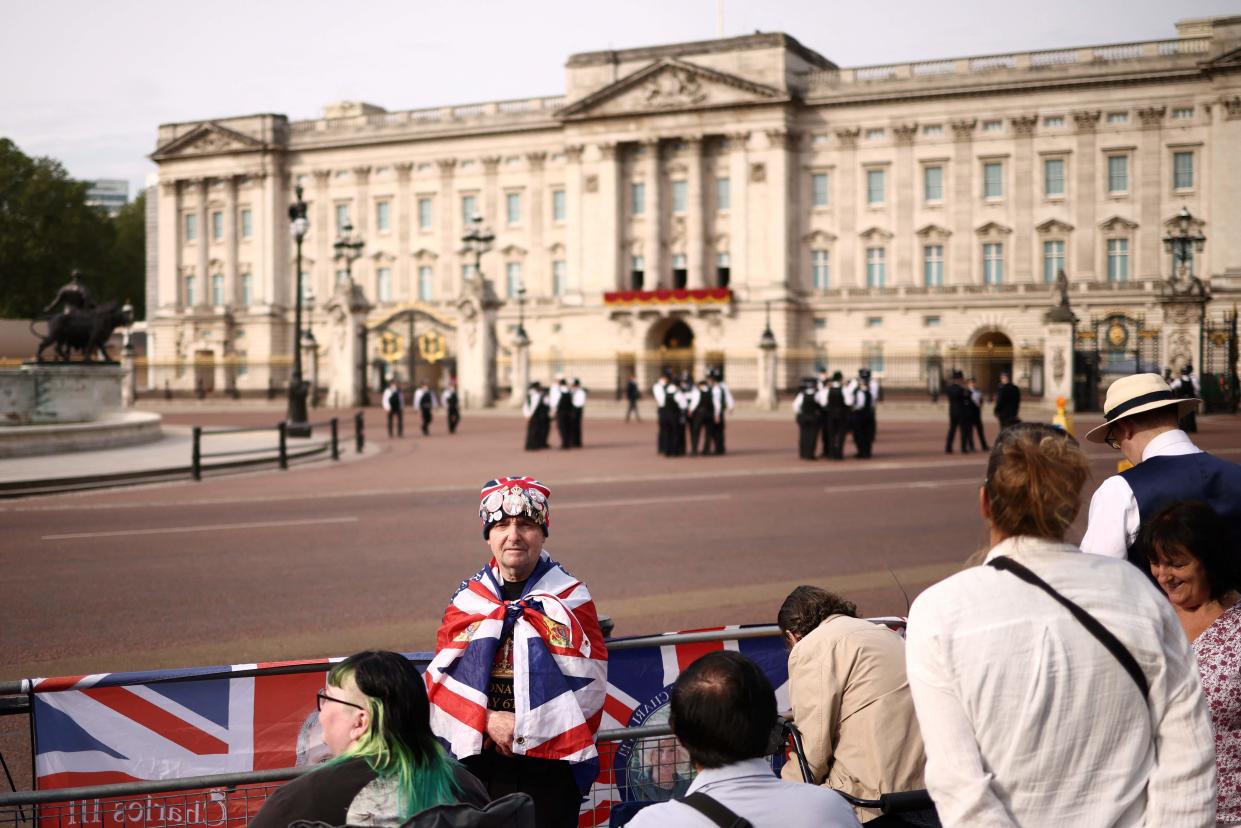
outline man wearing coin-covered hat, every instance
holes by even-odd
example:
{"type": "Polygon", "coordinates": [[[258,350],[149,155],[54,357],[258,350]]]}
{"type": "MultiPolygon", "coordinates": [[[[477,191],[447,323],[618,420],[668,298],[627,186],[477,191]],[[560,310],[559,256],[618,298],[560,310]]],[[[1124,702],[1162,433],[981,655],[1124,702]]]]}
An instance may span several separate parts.
{"type": "Polygon", "coordinates": [[[576,579],[543,548],[550,527],[550,489],[529,476],[507,476],[487,481],[480,493],[479,516],[491,558],[487,565],[460,585],[445,613],[437,636],[436,653],[426,672],[433,731],[485,785],[493,798],[516,792],[528,793],[535,802],[538,826],[576,826],[581,797],[598,775],[598,756],[594,742],[606,689],[607,654],[593,600],[585,584],[576,579]]]}
{"type": "MultiPolygon", "coordinates": [[[[1086,434],[1086,441],[1103,444],[1122,452],[1133,467],[1105,480],[1096,491],[1090,505],[1088,529],[1080,547],[1085,552],[1120,558],[1127,558],[1140,523],[1174,502],[1190,500],[1205,501],[1228,522],[1235,548],[1241,548],[1241,466],[1202,452],[1178,426],[1178,417],[1199,404],[1199,399],[1178,397],[1157,373],[1136,374],[1115,381],[1108,390],[1104,408],[1104,423],[1086,434]]],[[[1134,561],[1145,569],[1146,561],[1134,561]]]]}

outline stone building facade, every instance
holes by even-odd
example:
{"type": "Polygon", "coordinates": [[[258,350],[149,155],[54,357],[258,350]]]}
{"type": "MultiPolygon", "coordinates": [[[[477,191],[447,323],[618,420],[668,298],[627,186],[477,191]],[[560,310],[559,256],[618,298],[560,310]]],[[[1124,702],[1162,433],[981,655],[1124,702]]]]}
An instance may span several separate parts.
{"type": "Polygon", "coordinates": [[[530,376],[543,381],[562,370],[609,391],[634,369],[647,382],[665,365],[694,371],[722,364],[735,391],[755,391],[762,370],[758,341],[768,324],[777,344],[774,383],[785,388],[820,363],[849,373],[868,365],[892,388],[923,388],[951,366],[980,372],[985,385],[1008,365],[1034,395],[1061,393],[1071,385],[1072,348],[1095,347],[1103,373],[1202,361],[1191,307],[1166,301],[1172,264],[1163,243],[1184,207],[1192,215],[1189,230],[1208,239],[1191,264],[1217,308],[1231,306],[1241,287],[1241,17],[1182,21],[1171,40],[843,69],[783,33],[570,56],[564,96],[395,112],[355,101],[328,106],[320,120],[294,121],[271,114],[162,125],[158,137],[157,242],[147,300],[152,385],[257,391],[284,383],[291,352],[295,259],[286,209],[301,185],[312,225],[302,251],[320,385],[347,403],[354,373],[408,375],[409,333],[422,343],[415,370],[434,379],[460,369],[468,404],[488,404],[493,391],[462,360],[475,324],[496,322],[492,373],[501,387],[523,379],[513,341],[520,322],[529,336],[530,376]],[[478,285],[461,238],[477,212],[496,238],[480,264],[487,283],[478,285]],[[1044,322],[1061,269],[1078,323],[1076,340],[1044,322]],[[366,246],[351,267],[352,289],[332,246],[347,224],[366,246]],[[366,370],[353,354],[349,318],[365,331],[366,370]]]}

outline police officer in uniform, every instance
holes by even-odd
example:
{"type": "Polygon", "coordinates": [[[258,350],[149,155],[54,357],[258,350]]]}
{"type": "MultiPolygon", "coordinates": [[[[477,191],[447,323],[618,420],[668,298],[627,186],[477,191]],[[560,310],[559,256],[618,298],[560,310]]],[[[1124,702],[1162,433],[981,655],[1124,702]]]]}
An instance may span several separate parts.
{"type": "Polygon", "coordinates": [[[522,411],[527,420],[527,427],[525,449],[529,451],[547,448],[548,416],[544,392],[539,382],[533,381],[529,385],[522,411]]]}
{"type": "Polygon", "coordinates": [[[953,369],[950,383],[945,390],[945,394],[948,400],[949,424],[945,447],[945,453],[953,453],[952,443],[954,436],[960,429],[960,446],[962,453],[968,453],[967,445],[969,426],[966,420],[967,413],[966,406],[966,400],[968,393],[963,384],[964,374],[958,369],[953,369]]]}
{"type": "Polygon", "coordinates": [[[732,411],[735,406],[735,401],[723,378],[722,371],[718,368],[708,369],[707,379],[711,390],[715,419],[711,422],[707,437],[714,443],[714,450],[709,452],[721,455],[725,454],[725,439],[726,423],[725,414],[732,411]]]}
{"type": "Polygon", "coordinates": [[[429,434],[429,427],[432,421],[432,413],[437,404],[436,396],[425,379],[415,393],[413,400],[413,407],[419,410],[421,417],[421,431],[424,436],[429,434]]]}
{"type": "Polygon", "coordinates": [[[455,433],[460,420],[460,406],[458,393],[455,379],[450,379],[448,385],[443,394],[443,401],[447,414],[447,422],[450,434],[455,433]]]}
{"type": "Polygon", "coordinates": [[[687,401],[687,409],[689,413],[691,455],[700,454],[700,440],[702,443],[702,454],[711,454],[713,442],[711,432],[714,425],[714,406],[710,384],[703,378],[690,392],[687,401]]]}
{"type": "Polygon", "coordinates": [[[821,430],[818,382],[812,377],[803,378],[801,390],[793,401],[793,409],[799,432],[799,457],[804,460],[814,460],[816,456],[816,447],[821,430]]]}
{"type": "MultiPolygon", "coordinates": [[[[1181,369],[1180,376],[1169,383],[1174,396],[1178,398],[1190,399],[1199,397],[1200,393],[1198,380],[1194,373],[1192,364],[1188,363],[1181,369]]],[[[1179,417],[1179,429],[1187,433],[1196,433],[1196,405],[1193,407],[1185,406],[1186,410],[1183,416],[1179,417]]]]}
{"type": "Polygon", "coordinates": [[[829,383],[825,389],[820,392],[820,404],[823,410],[823,419],[825,423],[826,440],[824,456],[837,461],[843,459],[844,446],[849,427],[849,405],[846,400],[842,383],[843,379],[841,371],[835,371],[832,375],[829,383]]]}
{"type": "Polygon", "coordinates": [[[875,401],[879,393],[877,381],[871,378],[871,371],[867,368],[861,368],[857,378],[851,381],[845,390],[846,401],[850,403],[850,428],[852,432],[858,458],[867,459],[871,457],[876,428],[875,409],[875,401]]]}
{"type": "Polygon", "coordinates": [[[579,379],[574,377],[569,395],[570,435],[570,448],[582,448],[582,425],[585,405],[587,398],[587,391],[582,387],[579,379]]]}

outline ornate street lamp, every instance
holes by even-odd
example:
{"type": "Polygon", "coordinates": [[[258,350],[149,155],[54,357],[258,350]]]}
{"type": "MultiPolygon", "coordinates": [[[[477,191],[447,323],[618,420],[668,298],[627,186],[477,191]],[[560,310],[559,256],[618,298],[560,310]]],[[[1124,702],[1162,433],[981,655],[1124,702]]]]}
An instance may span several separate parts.
{"type": "Polygon", "coordinates": [[[770,302],[765,302],[766,318],[765,327],[760,337],[759,348],[768,351],[774,350],[778,345],[770,324],[770,302]]]}
{"type": "Polygon", "coordinates": [[[465,252],[474,256],[474,265],[473,272],[480,280],[480,286],[482,283],[483,275],[481,269],[481,256],[490,250],[496,236],[487,228],[483,227],[483,218],[481,214],[476,213],[472,216],[470,225],[462,237],[465,252]]]}
{"type": "Polygon", "coordinates": [[[289,207],[288,213],[296,249],[295,333],[293,339],[293,366],[288,393],[288,406],[286,418],[286,433],[292,436],[308,437],[311,431],[308,421],[307,406],[307,387],[303,379],[301,351],[303,286],[302,245],[310,226],[307,216],[307,206],[303,199],[303,189],[300,185],[295,188],[296,202],[289,207]]]}
{"type": "Polygon", "coordinates": [[[335,251],[335,259],[345,263],[347,281],[352,284],[352,263],[361,257],[363,248],[365,244],[363,240],[353,237],[353,227],[349,222],[341,226],[341,234],[333,246],[335,251]]]}
{"type": "Polygon", "coordinates": [[[1165,249],[1172,257],[1172,268],[1171,281],[1176,285],[1183,277],[1189,285],[1193,280],[1193,252],[1201,253],[1204,249],[1206,238],[1200,233],[1193,233],[1195,219],[1184,205],[1176,218],[1176,232],[1163,238],[1165,249]]]}
{"type": "Polygon", "coordinates": [[[523,283],[519,283],[516,289],[516,300],[518,305],[519,319],[516,334],[517,344],[520,346],[529,344],[529,338],[524,327],[524,307],[526,300],[526,289],[523,283]]]}

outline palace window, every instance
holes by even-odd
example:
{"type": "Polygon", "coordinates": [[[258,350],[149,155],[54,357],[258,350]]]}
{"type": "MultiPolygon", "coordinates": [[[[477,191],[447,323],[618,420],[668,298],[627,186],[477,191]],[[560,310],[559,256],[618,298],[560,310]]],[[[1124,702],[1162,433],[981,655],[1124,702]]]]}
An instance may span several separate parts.
{"type": "Polygon", "coordinates": [[[463,223],[468,227],[472,221],[474,216],[477,212],[477,197],[472,194],[462,196],[461,202],[463,223]]]}
{"type": "Polygon", "coordinates": [[[1127,282],[1129,273],[1129,239],[1107,239],[1107,276],[1109,282],[1127,282]]]}
{"type": "Polygon", "coordinates": [[[1106,122],[1110,124],[1123,124],[1128,122],[1129,116],[1127,112],[1108,112],[1106,118],[1106,122]]]}
{"type": "Polygon", "coordinates": [[[516,225],[521,223],[521,194],[516,192],[510,192],[505,194],[506,212],[506,221],[508,225],[516,225]]]}
{"type": "Polygon", "coordinates": [[[1180,107],[1172,109],[1171,116],[1173,120],[1181,120],[1192,119],[1194,115],[1194,107],[1180,107]]]}
{"type": "Polygon", "coordinates": [[[943,167],[938,165],[923,167],[924,200],[928,202],[941,202],[944,196],[943,181],[943,167]]]}
{"type": "Polygon", "coordinates": [[[376,203],[376,230],[381,233],[390,231],[391,201],[384,200],[376,203]]]}
{"type": "Polygon", "coordinates": [[[687,258],[685,254],[677,254],[672,257],[672,265],[673,289],[683,289],[687,287],[688,274],[687,263],[687,258]]]}
{"type": "Polygon", "coordinates": [[[253,230],[252,211],[247,208],[240,209],[240,225],[242,238],[250,238],[253,234],[253,230]]]}
{"type": "Polygon", "coordinates": [[[1122,155],[1107,156],[1108,192],[1112,194],[1126,194],[1129,190],[1128,156],[1122,155]]]}
{"type": "Polygon", "coordinates": [[[417,293],[419,301],[432,301],[434,297],[433,282],[433,268],[429,265],[422,265],[418,267],[418,282],[417,293]]]}
{"type": "Polygon", "coordinates": [[[196,240],[198,235],[197,214],[187,214],[184,221],[185,241],[192,242],[196,240]]]}
{"type": "Polygon", "coordinates": [[[983,163],[983,196],[987,199],[999,199],[1003,197],[1003,162],[994,161],[983,163]]]}
{"type": "Polygon", "coordinates": [[[222,274],[213,274],[211,281],[211,304],[217,306],[221,306],[225,304],[224,286],[224,278],[222,274]]]}
{"type": "Polygon", "coordinates": [[[985,285],[1000,285],[1003,281],[1004,258],[1002,243],[988,243],[983,245],[983,277],[985,285]]]}
{"type": "Polygon", "coordinates": [[[552,263],[552,292],[554,297],[563,297],[565,293],[567,281],[567,262],[564,260],[554,260],[552,263]]]}
{"type": "Polygon", "coordinates": [[[1043,242],[1043,277],[1046,284],[1054,283],[1059,272],[1066,269],[1065,264],[1065,242],[1061,240],[1051,240],[1043,242]]]}
{"type": "Polygon", "coordinates": [[[1173,153],[1173,182],[1175,190],[1192,190],[1194,186],[1194,153],[1187,151],[1173,153]]]}
{"type": "Polygon", "coordinates": [[[349,213],[349,204],[337,204],[335,208],[335,221],[337,233],[343,233],[344,227],[351,224],[349,213]]]}
{"type": "Polygon", "coordinates": [[[717,211],[727,211],[731,209],[731,200],[730,179],[726,177],[716,179],[716,207],[717,211]]]}
{"type": "Polygon", "coordinates": [[[717,287],[728,287],[730,282],[730,275],[731,271],[730,264],[730,254],[726,251],[717,253],[716,269],[717,273],[717,287]]]}
{"type": "Polygon", "coordinates": [[[930,137],[943,135],[943,128],[942,124],[928,124],[923,127],[922,130],[923,135],[930,137]]]}
{"type": "Polygon", "coordinates": [[[872,206],[884,204],[886,198],[885,189],[886,181],[885,170],[879,169],[867,170],[866,178],[867,184],[867,203],[872,206]]]}
{"type": "Polygon", "coordinates": [[[688,194],[688,183],[684,180],[677,180],[672,182],[671,186],[672,200],[672,212],[675,214],[683,214],[687,212],[688,194]]]}
{"type": "Polygon", "coordinates": [[[817,207],[823,207],[828,205],[829,201],[829,186],[828,173],[814,173],[811,177],[811,196],[812,206],[817,207]]]}
{"type": "Polygon", "coordinates": [[[390,267],[379,267],[376,272],[376,291],[378,300],[385,303],[393,301],[393,293],[392,272],[390,267]]]}
{"type": "Polygon", "coordinates": [[[247,272],[240,275],[240,301],[243,306],[248,306],[252,304],[254,300],[253,291],[253,277],[251,273],[247,272]]]}
{"type": "Polygon", "coordinates": [[[427,231],[432,230],[433,220],[433,200],[429,197],[421,197],[417,201],[418,226],[420,230],[427,231]]]}
{"type": "Polygon", "coordinates": [[[194,275],[187,275],[184,279],[185,305],[191,307],[197,305],[196,286],[196,281],[194,275]]]}
{"type": "Polygon", "coordinates": [[[223,216],[223,212],[218,210],[211,213],[211,219],[212,237],[213,241],[219,241],[223,239],[224,231],[223,216]]]}
{"type": "Polygon", "coordinates": [[[1064,159],[1056,158],[1049,158],[1044,160],[1044,196],[1049,197],[1062,197],[1065,193],[1065,164],[1064,159]]]}
{"type": "Polygon", "coordinates": [[[506,296],[510,298],[515,298],[518,294],[518,290],[522,283],[522,266],[520,262],[508,262],[505,267],[506,279],[506,296]]]}
{"type": "Polygon", "coordinates": [[[645,213],[645,186],[644,182],[632,182],[630,185],[630,197],[631,213],[634,215],[641,215],[645,213]]]}
{"type": "Polygon", "coordinates": [[[886,249],[882,247],[871,247],[866,249],[866,275],[868,288],[884,288],[886,280],[886,249]]]}
{"type": "Polygon", "coordinates": [[[932,244],[923,246],[923,282],[925,287],[938,287],[943,285],[944,269],[944,253],[942,244],[932,244]]]}
{"type": "Polygon", "coordinates": [[[554,222],[565,222],[567,213],[566,204],[566,195],[565,190],[561,189],[552,190],[552,218],[554,222]]]}
{"type": "Polygon", "coordinates": [[[1054,116],[1048,116],[1043,119],[1043,126],[1046,128],[1059,128],[1065,126],[1065,118],[1061,115],[1056,115],[1054,116]]]}
{"type": "Polygon", "coordinates": [[[644,289],[645,266],[645,261],[643,256],[631,256],[631,289],[640,291],[644,289]]]}
{"type": "Polygon", "coordinates": [[[829,251],[820,249],[811,251],[811,280],[813,288],[819,290],[829,289],[830,284],[830,268],[829,251]]]}

